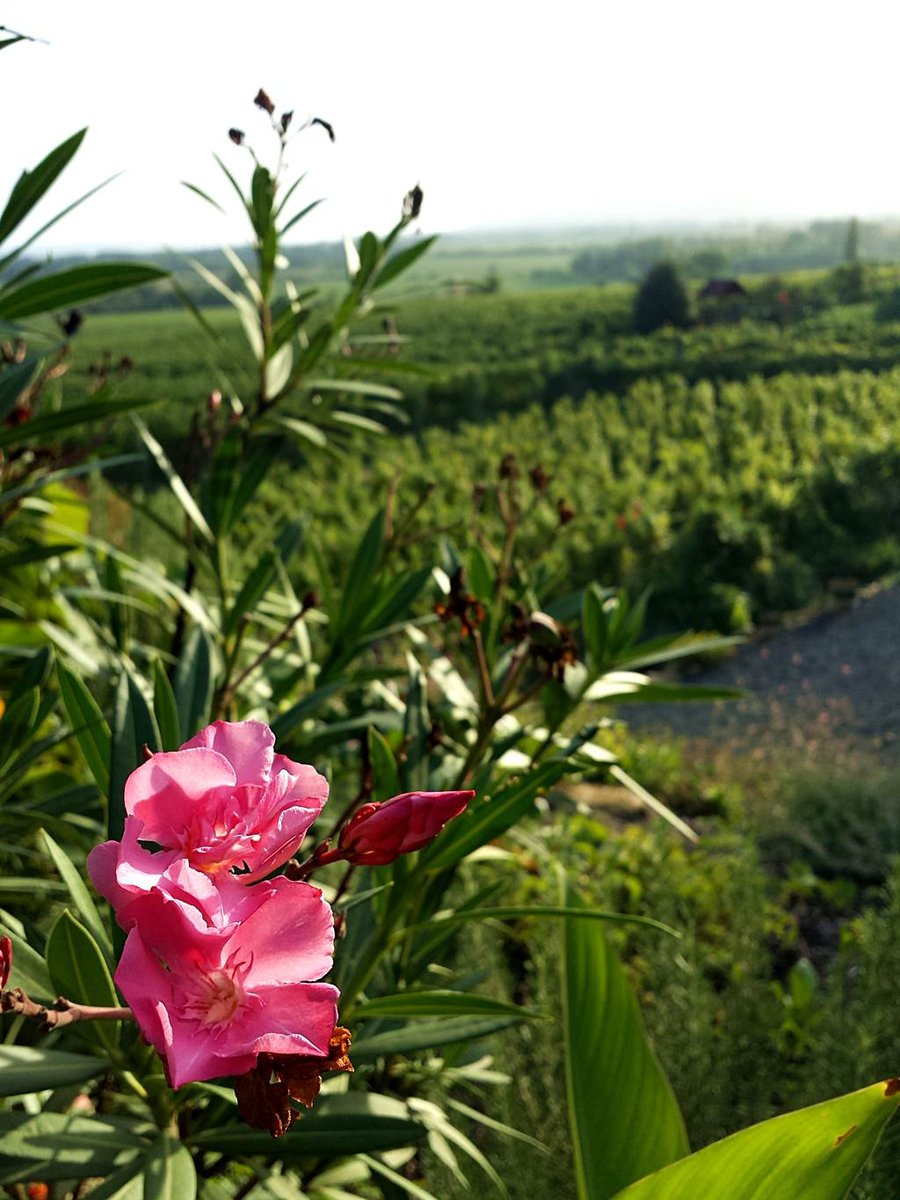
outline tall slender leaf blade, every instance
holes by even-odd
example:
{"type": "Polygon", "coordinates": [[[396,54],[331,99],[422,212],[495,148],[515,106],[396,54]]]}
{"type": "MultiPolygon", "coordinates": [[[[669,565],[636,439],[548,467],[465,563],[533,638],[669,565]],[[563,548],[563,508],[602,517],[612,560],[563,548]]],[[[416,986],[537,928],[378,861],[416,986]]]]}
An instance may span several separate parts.
{"type": "MultiPolygon", "coordinates": [[[[571,920],[566,922],[562,979],[569,1112],[579,1200],[607,1200],[623,1187],[689,1153],[684,1125],[674,1093],[648,1041],[636,1000],[620,963],[597,922],[571,920]]],[[[577,896],[571,890],[565,898],[570,906],[580,906],[577,896]]]]}
{"type": "Polygon", "coordinates": [[[77,152],[87,132],[86,127],[72,135],[55,148],[31,171],[24,171],[14,186],[0,218],[0,243],[6,240],[9,236],[28,215],[53,184],[77,152]]]}
{"type": "Polygon", "coordinates": [[[101,792],[105,797],[109,791],[109,772],[111,749],[111,736],[107,723],[96,701],[84,682],[61,661],[57,661],[57,675],[62,703],[79,748],[89,769],[101,792]]]}
{"type": "Polygon", "coordinates": [[[179,718],[182,740],[186,740],[199,730],[207,721],[213,693],[212,654],[211,644],[208,635],[199,625],[194,625],[189,633],[184,650],[175,670],[173,687],[179,718]]]}
{"type": "Polygon", "coordinates": [[[40,1047],[0,1045],[0,1096],[15,1096],[47,1089],[53,1089],[88,1080],[100,1074],[107,1068],[107,1064],[95,1057],[40,1047]]]}
{"type": "Polygon", "coordinates": [[[103,263],[69,268],[31,281],[0,295],[0,317],[9,320],[17,320],[78,305],[116,291],[138,286],[165,278],[166,273],[152,266],[135,263],[103,263]]]}
{"type": "Polygon", "coordinates": [[[107,928],[81,874],[68,856],[45,830],[42,833],[47,851],[67,888],[74,904],[85,925],[94,937],[107,959],[111,960],[112,946],[107,928]]]}
{"type": "Polygon", "coordinates": [[[817,1105],[779,1116],[741,1131],[672,1164],[617,1193],[614,1200],[707,1200],[843,1200],[875,1147],[884,1128],[900,1103],[900,1080],[892,1079],[817,1105]]]}

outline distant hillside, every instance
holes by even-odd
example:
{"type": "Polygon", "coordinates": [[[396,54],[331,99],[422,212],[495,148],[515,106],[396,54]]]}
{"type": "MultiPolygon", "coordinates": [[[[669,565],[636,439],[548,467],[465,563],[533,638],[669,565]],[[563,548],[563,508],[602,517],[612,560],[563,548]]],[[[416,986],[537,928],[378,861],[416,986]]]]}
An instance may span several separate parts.
{"type": "MultiPolygon", "coordinates": [[[[873,263],[900,263],[900,221],[814,221],[803,227],[771,226],[630,231],[627,235],[612,228],[467,232],[442,235],[432,250],[403,277],[402,295],[495,292],[622,282],[635,283],[653,265],[668,258],[689,278],[702,279],[716,276],[777,274],[788,271],[829,268],[851,260],[873,263]]],[[[215,307],[225,302],[191,265],[191,258],[218,275],[229,286],[238,286],[238,276],[220,249],[203,248],[192,252],[122,253],[91,256],[55,256],[55,268],[105,258],[149,259],[170,271],[175,282],[198,306],[215,307]]],[[[345,278],[345,254],[340,242],[288,246],[289,276],[298,287],[339,286],[345,278]]],[[[175,289],[166,281],[112,297],[97,308],[103,311],[134,311],[172,307],[179,303],[175,289]]],[[[243,263],[253,261],[250,247],[235,249],[243,263]]]]}

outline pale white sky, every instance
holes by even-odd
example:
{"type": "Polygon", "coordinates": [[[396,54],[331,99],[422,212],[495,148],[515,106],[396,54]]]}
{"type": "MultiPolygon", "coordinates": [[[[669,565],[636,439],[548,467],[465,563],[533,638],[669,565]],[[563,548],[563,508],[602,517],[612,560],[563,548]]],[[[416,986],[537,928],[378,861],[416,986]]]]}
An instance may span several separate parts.
{"type": "Polygon", "coordinates": [[[403,193],[418,180],[425,190],[424,229],[441,230],[519,225],[900,214],[897,65],[900,6],[890,0],[543,0],[241,0],[153,0],[0,0],[0,23],[49,40],[0,51],[0,198],[5,198],[18,172],[83,124],[91,129],[77,161],[42,210],[45,216],[100,179],[122,169],[125,175],[46,237],[44,248],[209,246],[247,238],[241,222],[221,217],[178,185],[186,177],[232,203],[211,159],[216,150],[234,170],[246,174],[249,158],[226,140],[228,126],[242,127],[261,150],[268,150],[266,118],[251,102],[262,85],[280,107],[329,119],[338,133],[335,146],[316,128],[291,145],[291,165],[310,172],[305,195],[329,200],[303,228],[303,241],[392,225],[403,193]]]}

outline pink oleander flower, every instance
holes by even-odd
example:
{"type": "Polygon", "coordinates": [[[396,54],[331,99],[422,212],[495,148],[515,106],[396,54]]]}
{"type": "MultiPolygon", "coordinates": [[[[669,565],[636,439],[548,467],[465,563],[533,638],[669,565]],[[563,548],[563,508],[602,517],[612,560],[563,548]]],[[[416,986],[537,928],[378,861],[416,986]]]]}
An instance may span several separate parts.
{"type": "Polygon", "coordinates": [[[332,913],[317,887],[281,878],[249,888],[237,884],[226,888],[226,901],[214,902],[215,886],[201,873],[182,863],[174,868],[173,886],[137,894],[129,903],[131,928],[114,978],[143,1033],[163,1059],[170,1085],[177,1088],[189,1082],[245,1073],[255,1068],[259,1054],[327,1056],[337,1017],[338,988],[318,981],[331,967],[334,934],[332,913]],[[192,884],[207,884],[197,897],[190,894],[192,884]]]}
{"type": "Polygon", "coordinates": [[[327,800],[328,782],[312,767],[274,753],[274,734],[264,723],[254,721],[217,722],[204,729],[175,752],[156,753],[127,779],[124,792],[125,811],[131,822],[122,843],[107,843],[93,851],[87,864],[98,888],[117,907],[112,891],[122,882],[117,873],[109,871],[112,855],[141,875],[162,874],[176,857],[183,857],[195,868],[219,880],[238,867],[245,883],[258,881],[291,858],[327,800]],[[139,842],[155,843],[165,853],[150,856],[160,861],[152,865],[139,842]]]}
{"type": "Polygon", "coordinates": [[[442,831],[447,822],[462,813],[475,794],[470,790],[439,792],[415,792],[399,795],[383,803],[363,804],[340,831],[338,848],[329,855],[360,865],[386,865],[402,855],[421,849],[442,831]]]}

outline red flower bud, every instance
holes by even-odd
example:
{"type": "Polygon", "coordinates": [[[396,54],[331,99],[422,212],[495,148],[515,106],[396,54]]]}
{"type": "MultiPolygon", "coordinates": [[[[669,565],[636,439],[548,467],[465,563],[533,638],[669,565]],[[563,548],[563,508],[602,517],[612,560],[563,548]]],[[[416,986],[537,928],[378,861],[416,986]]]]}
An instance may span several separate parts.
{"type": "Polygon", "coordinates": [[[439,792],[415,792],[399,795],[383,803],[371,803],[362,806],[341,830],[338,847],[341,856],[351,863],[362,865],[386,865],[401,855],[419,850],[437,836],[448,821],[461,814],[475,793],[470,790],[439,792]]]}
{"type": "Polygon", "coordinates": [[[11,972],[13,953],[13,948],[11,940],[7,935],[0,939],[0,991],[5,989],[11,972]]]}

